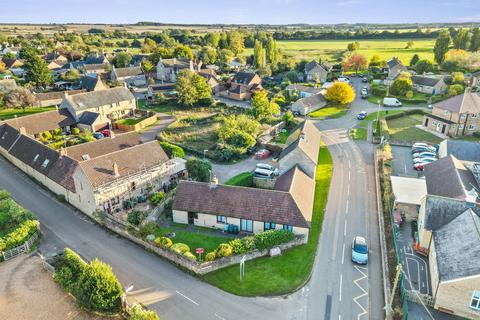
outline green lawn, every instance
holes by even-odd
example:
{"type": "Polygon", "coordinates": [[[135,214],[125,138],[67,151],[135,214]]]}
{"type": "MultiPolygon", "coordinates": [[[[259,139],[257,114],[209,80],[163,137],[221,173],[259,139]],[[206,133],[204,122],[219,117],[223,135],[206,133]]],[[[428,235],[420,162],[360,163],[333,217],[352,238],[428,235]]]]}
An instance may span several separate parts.
{"type": "Polygon", "coordinates": [[[430,133],[415,127],[417,125],[422,124],[421,119],[424,118],[420,115],[409,115],[400,118],[389,120],[387,122],[389,134],[392,140],[396,140],[408,142],[413,142],[420,141],[429,143],[434,144],[440,143],[443,139],[436,136],[430,133]]]}
{"type": "Polygon", "coordinates": [[[290,135],[290,132],[286,131],[284,132],[280,132],[278,136],[274,141],[279,144],[285,144],[289,135],[290,135]]]}
{"type": "Polygon", "coordinates": [[[174,232],[176,237],[172,238],[173,243],[183,243],[189,246],[190,250],[192,254],[196,255],[196,248],[205,248],[205,253],[213,251],[217,248],[219,244],[227,242],[234,238],[218,236],[209,228],[194,227],[192,230],[186,230],[186,225],[175,225],[171,227],[163,227],[159,228],[156,232],[156,236],[163,236],[168,233],[174,232]]]}
{"type": "Polygon", "coordinates": [[[359,127],[357,128],[352,128],[350,132],[350,136],[351,136],[353,140],[367,140],[367,129],[363,127],[359,127]]]}
{"type": "Polygon", "coordinates": [[[283,252],[281,256],[261,258],[246,262],[245,267],[245,278],[240,282],[238,265],[234,265],[205,275],[203,278],[208,282],[218,287],[223,290],[237,295],[246,296],[266,296],[286,294],[291,292],[304,285],[311,273],[324,214],[325,206],[327,201],[333,165],[331,156],[326,146],[322,146],[320,151],[318,165],[316,175],[315,196],[312,223],[308,243],[283,252]]]}
{"type": "MultiPolygon", "coordinates": [[[[356,51],[365,56],[369,61],[373,55],[377,55],[384,60],[388,60],[395,56],[399,58],[405,65],[409,64],[411,58],[414,54],[418,54],[421,59],[427,59],[433,61],[433,48],[435,39],[383,39],[379,40],[357,40],[360,44],[360,49],[356,51]],[[405,48],[408,41],[414,41],[414,46],[409,49],[405,48]]],[[[354,40],[312,40],[294,41],[278,41],[277,43],[282,52],[298,60],[307,59],[317,59],[320,57],[326,58],[332,61],[338,59],[346,49],[348,44],[354,40]]],[[[246,54],[251,54],[251,52],[246,52],[246,54]]]]}
{"type": "Polygon", "coordinates": [[[227,180],[224,184],[227,185],[237,186],[252,187],[253,185],[253,173],[251,172],[243,172],[227,180]]]}
{"type": "Polygon", "coordinates": [[[15,108],[1,109],[0,112],[0,120],[4,120],[9,119],[16,117],[20,117],[33,114],[44,112],[48,111],[55,110],[55,107],[42,107],[40,108],[28,108],[24,110],[20,108],[15,108]]]}
{"type": "Polygon", "coordinates": [[[134,125],[140,122],[146,118],[126,118],[128,119],[123,119],[118,121],[118,123],[126,125],[134,125]]]}
{"type": "Polygon", "coordinates": [[[159,103],[155,103],[149,102],[147,106],[146,101],[147,100],[141,99],[143,100],[138,100],[138,108],[144,110],[148,110],[160,113],[163,113],[170,114],[176,109],[177,105],[174,99],[166,99],[163,101],[159,103]]]}
{"type": "Polygon", "coordinates": [[[341,105],[338,105],[334,106],[330,106],[323,108],[317,110],[309,114],[310,117],[319,119],[334,118],[339,118],[343,116],[347,113],[349,108],[346,106],[341,105]]]}

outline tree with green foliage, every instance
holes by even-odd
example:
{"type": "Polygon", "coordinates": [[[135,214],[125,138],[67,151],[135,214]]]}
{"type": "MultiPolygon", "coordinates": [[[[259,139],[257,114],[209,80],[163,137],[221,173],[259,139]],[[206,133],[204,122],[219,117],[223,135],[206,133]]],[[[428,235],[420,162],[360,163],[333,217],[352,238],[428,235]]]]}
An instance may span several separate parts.
{"type": "Polygon", "coordinates": [[[193,58],[193,53],[191,49],[191,48],[185,45],[180,45],[174,48],[173,55],[178,58],[186,58],[192,60],[193,58]]]}
{"type": "Polygon", "coordinates": [[[351,52],[360,49],[360,43],[358,41],[354,41],[356,42],[348,43],[347,48],[347,50],[351,52]]]}
{"type": "Polygon", "coordinates": [[[439,64],[443,63],[443,62],[445,58],[445,54],[448,52],[451,39],[450,37],[450,33],[448,31],[444,30],[442,31],[441,31],[439,36],[435,42],[434,49],[434,55],[435,61],[439,64]]]}
{"type": "Polygon", "coordinates": [[[209,46],[206,46],[202,48],[199,55],[201,60],[202,60],[203,64],[207,65],[214,64],[216,63],[218,58],[218,54],[217,50],[213,47],[209,46]]]}
{"type": "Polygon", "coordinates": [[[409,67],[414,67],[416,64],[420,59],[418,54],[414,54],[411,59],[409,65],[411,66],[409,67]]]}
{"type": "Polygon", "coordinates": [[[453,47],[456,49],[466,50],[469,48],[470,44],[471,34],[469,30],[470,29],[460,29],[452,40],[453,44],[453,47]]]}
{"type": "Polygon", "coordinates": [[[255,92],[251,99],[252,111],[253,114],[256,119],[268,118],[269,117],[280,113],[280,107],[274,102],[269,101],[268,94],[266,90],[262,90],[255,92]]]}
{"type": "Polygon", "coordinates": [[[282,121],[284,122],[286,127],[288,128],[292,126],[295,122],[295,118],[293,114],[290,110],[287,110],[282,117],[282,121]]]}
{"type": "Polygon", "coordinates": [[[145,310],[142,306],[138,304],[134,304],[132,308],[129,311],[129,320],[160,320],[159,316],[154,311],[150,310],[145,310]]]}
{"type": "Polygon", "coordinates": [[[235,55],[231,50],[227,49],[222,49],[219,51],[218,60],[222,65],[227,65],[231,63],[235,57],[235,55]]]}
{"type": "Polygon", "coordinates": [[[266,51],[263,47],[261,41],[257,40],[255,41],[254,52],[254,60],[253,64],[257,69],[265,67],[266,63],[266,51]]]}
{"type": "Polygon", "coordinates": [[[406,96],[407,92],[412,90],[413,88],[413,83],[410,77],[401,75],[395,79],[390,87],[390,93],[397,96],[406,96]]]}
{"type": "Polygon", "coordinates": [[[157,46],[157,44],[153,39],[146,37],[144,40],[144,42],[141,51],[144,53],[153,53],[157,46]]]}
{"type": "Polygon", "coordinates": [[[420,60],[416,63],[414,67],[416,72],[421,75],[422,74],[430,72],[434,71],[433,70],[433,64],[429,60],[423,59],[425,60],[420,60]]]}
{"type": "Polygon", "coordinates": [[[60,73],[59,79],[63,80],[64,81],[76,81],[80,79],[80,74],[79,70],[75,69],[69,69],[69,70],[61,74],[60,73]]]}
{"type": "Polygon", "coordinates": [[[277,47],[277,42],[274,40],[272,35],[269,35],[267,40],[266,49],[266,55],[267,61],[274,67],[272,68],[276,68],[277,65],[279,60],[279,51],[277,47]]]}
{"type": "Polygon", "coordinates": [[[192,157],[186,160],[186,169],[190,178],[193,180],[203,182],[209,182],[211,177],[211,173],[212,167],[211,163],[207,160],[195,158],[196,157],[192,157]]]}
{"type": "Polygon", "coordinates": [[[114,62],[115,67],[119,68],[123,68],[128,67],[132,59],[132,57],[129,53],[125,52],[120,52],[115,55],[114,62]]]}
{"type": "Polygon", "coordinates": [[[375,55],[372,56],[369,63],[369,67],[385,67],[386,65],[386,61],[381,59],[380,56],[375,54],[375,55]]]}
{"type": "Polygon", "coordinates": [[[471,37],[469,51],[474,52],[476,52],[480,50],[480,28],[477,27],[472,30],[472,35],[471,37]]]}
{"type": "Polygon", "coordinates": [[[174,57],[173,56],[173,50],[170,49],[165,47],[159,47],[155,49],[155,50],[148,58],[149,62],[150,60],[155,67],[158,63],[160,59],[165,59],[174,57]]]}
{"type": "Polygon", "coordinates": [[[460,94],[464,92],[464,86],[461,84],[454,84],[449,86],[447,94],[450,96],[455,96],[460,94]]]}
{"type": "Polygon", "coordinates": [[[182,104],[188,106],[192,106],[202,101],[210,100],[212,95],[212,91],[205,78],[196,73],[189,70],[181,70],[179,73],[177,78],[176,89],[178,97],[178,101],[182,104]]]}
{"type": "Polygon", "coordinates": [[[404,48],[409,49],[413,48],[414,44],[414,42],[412,41],[408,41],[406,47],[404,48]]]}
{"type": "Polygon", "coordinates": [[[150,60],[146,59],[144,59],[141,63],[142,70],[145,72],[149,73],[155,70],[155,66],[150,60]]]}
{"type": "Polygon", "coordinates": [[[464,84],[465,80],[464,73],[462,72],[452,72],[451,77],[452,75],[452,82],[456,84],[464,84]]]}
{"type": "Polygon", "coordinates": [[[355,98],[355,92],[353,88],[348,84],[343,82],[334,82],[334,84],[330,87],[327,90],[325,97],[327,100],[336,102],[340,104],[347,104],[352,102],[355,98]]]}
{"type": "Polygon", "coordinates": [[[25,66],[26,72],[25,76],[25,80],[31,84],[36,87],[46,87],[53,83],[53,76],[48,67],[47,63],[41,58],[35,54],[28,54],[26,57],[25,66]]]}
{"type": "Polygon", "coordinates": [[[209,32],[204,36],[205,44],[208,46],[212,46],[210,47],[216,48],[219,46],[220,38],[220,34],[217,32],[209,32]]]}
{"type": "Polygon", "coordinates": [[[241,54],[244,50],[244,37],[242,33],[238,31],[234,30],[227,33],[228,48],[236,55],[241,54]]]}
{"type": "Polygon", "coordinates": [[[96,259],[94,259],[89,265],[89,267],[85,268],[79,278],[76,291],[76,296],[78,304],[81,306],[94,311],[116,313],[121,311],[121,297],[123,293],[123,289],[118,280],[115,276],[110,266],[96,259]]]}

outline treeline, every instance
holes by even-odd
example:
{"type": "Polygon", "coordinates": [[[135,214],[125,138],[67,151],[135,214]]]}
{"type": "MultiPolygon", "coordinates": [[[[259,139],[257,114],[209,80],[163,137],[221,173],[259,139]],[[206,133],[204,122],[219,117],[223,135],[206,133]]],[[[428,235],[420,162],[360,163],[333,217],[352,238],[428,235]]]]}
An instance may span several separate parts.
{"type": "Polygon", "coordinates": [[[327,31],[306,31],[284,32],[274,32],[273,35],[274,39],[279,40],[349,40],[372,39],[415,39],[422,38],[429,39],[438,37],[440,31],[432,31],[428,30],[424,31],[420,29],[413,31],[399,32],[398,30],[392,31],[374,31],[366,29],[362,29],[354,32],[350,31],[337,31],[333,30],[327,31]]]}

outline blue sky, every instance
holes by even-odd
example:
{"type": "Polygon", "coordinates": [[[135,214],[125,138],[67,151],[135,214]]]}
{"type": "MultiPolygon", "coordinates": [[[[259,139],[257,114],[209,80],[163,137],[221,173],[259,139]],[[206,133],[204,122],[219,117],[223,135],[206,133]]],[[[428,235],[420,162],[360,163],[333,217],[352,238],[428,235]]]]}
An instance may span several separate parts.
{"type": "Polygon", "coordinates": [[[209,0],[61,0],[16,0],[3,2],[0,23],[66,23],[70,22],[91,23],[134,23],[140,21],[150,21],[170,23],[224,23],[279,24],[298,23],[321,24],[367,22],[371,23],[442,22],[458,22],[471,21],[480,22],[480,0],[315,0],[209,0]]]}

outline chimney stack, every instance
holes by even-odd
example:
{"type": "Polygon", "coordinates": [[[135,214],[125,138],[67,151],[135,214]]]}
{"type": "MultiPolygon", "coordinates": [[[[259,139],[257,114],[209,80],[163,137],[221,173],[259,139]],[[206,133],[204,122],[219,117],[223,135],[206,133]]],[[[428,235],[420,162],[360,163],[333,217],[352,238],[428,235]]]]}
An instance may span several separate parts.
{"type": "Polygon", "coordinates": [[[218,185],[218,180],[216,176],[217,175],[212,175],[212,177],[210,183],[210,189],[215,189],[218,185]]]}
{"type": "Polygon", "coordinates": [[[119,171],[118,166],[116,162],[114,162],[113,165],[113,173],[115,177],[119,177],[120,175],[119,176],[119,171]]]}
{"type": "Polygon", "coordinates": [[[26,128],[22,126],[22,127],[19,128],[19,133],[23,135],[27,135],[26,128]]]}
{"type": "Polygon", "coordinates": [[[60,157],[67,156],[67,149],[65,147],[61,147],[59,151],[60,157]]]}

